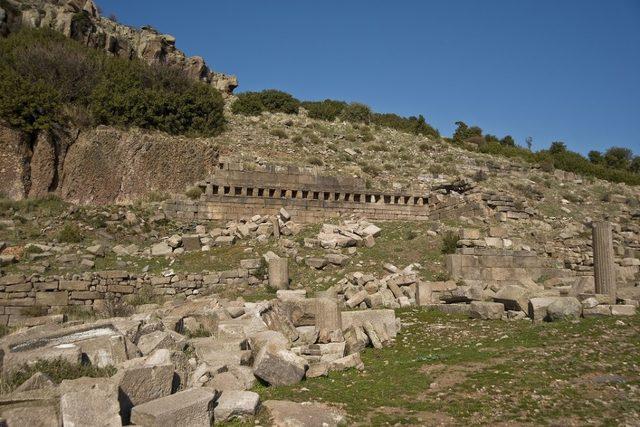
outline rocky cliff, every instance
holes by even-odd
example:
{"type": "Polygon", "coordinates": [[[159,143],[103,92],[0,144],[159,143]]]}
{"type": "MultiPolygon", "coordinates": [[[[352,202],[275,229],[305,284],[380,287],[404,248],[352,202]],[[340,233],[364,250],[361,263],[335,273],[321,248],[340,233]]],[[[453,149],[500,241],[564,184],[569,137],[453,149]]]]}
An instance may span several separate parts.
{"type": "Polygon", "coordinates": [[[106,127],[82,131],[62,131],[42,132],[36,137],[30,138],[19,132],[0,126],[0,192],[13,199],[44,196],[50,193],[58,195],[68,201],[87,204],[126,203],[146,196],[153,192],[172,193],[181,193],[191,184],[211,174],[216,167],[218,158],[218,149],[213,140],[206,138],[191,138],[171,136],[158,132],[153,133],[136,130],[124,131],[106,127]]]}
{"type": "Polygon", "coordinates": [[[0,0],[0,35],[5,36],[21,27],[50,28],[58,31],[93,48],[102,49],[116,56],[128,58],[138,58],[150,63],[160,63],[185,69],[192,78],[207,82],[229,96],[238,85],[236,77],[212,71],[200,56],[188,57],[175,46],[176,38],[167,34],[162,34],[150,27],[144,27],[139,30],[100,16],[97,5],[91,0],[0,0]]]}

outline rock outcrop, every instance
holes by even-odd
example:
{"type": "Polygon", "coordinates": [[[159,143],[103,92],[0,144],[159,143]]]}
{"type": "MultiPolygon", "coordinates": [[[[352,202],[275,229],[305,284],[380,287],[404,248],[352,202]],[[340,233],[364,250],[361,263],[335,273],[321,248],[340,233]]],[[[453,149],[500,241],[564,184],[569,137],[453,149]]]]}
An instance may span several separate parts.
{"type": "Polygon", "coordinates": [[[149,63],[158,63],[181,68],[192,78],[203,81],[213,86],[229,96],[238,85],[237,77],[213,71],[208,67],[203,58],[198,56],[188,57],[175,46],[176,38],[170,35],[162,34],[147,25],[139,30],[100,16],[98,8],[92,0],[0,0],[0,36],[5,36],[23,26],[37,28],[50,28],[58,31],[93,48],[102,49],[116,56],[126,58],[138,58],[149,63]]]}
{"type": "Polygon", "coordinates": [[[144,197],[155,191],[165,193],[182,193],[186,187],[201,177],[210,174],[217,165],[218,150],[212,139],[172,136],[159,132],[151,132],[135,130],[123,131],[108,127],[100,127],[80,132],[42,132],[32,140],[23,133],[0,126],[0,193],[17,200],[29,197],[40,197],[52,193],[72,202],[86,204],[123,203],[144,197]]]}

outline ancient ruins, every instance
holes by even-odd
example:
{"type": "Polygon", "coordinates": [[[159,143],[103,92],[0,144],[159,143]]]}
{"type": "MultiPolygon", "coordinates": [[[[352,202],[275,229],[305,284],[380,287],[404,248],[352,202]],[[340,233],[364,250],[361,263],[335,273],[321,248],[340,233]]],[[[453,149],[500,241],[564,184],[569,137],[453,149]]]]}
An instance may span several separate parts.
{"type": "Polygon", "coordinates": [[[384,425],[640,425],[640,187],[483,152],[476,144],[374,123],[318,119],[302,103],[296,113],[266,110],[254,116],[234,113],[236,78],[211,70],[201,57],[188,57],[176,47],[176,38],[147,26],[137,29],[103,16],[92,0],[0,0],[0,41],[22,28],[54,30],[111,58],[131,59],[176,70],[219,94],[223,131],[204,136],[109,124],[17,130],[0,119],[0,426],[174,426],[251,425],[300,426],[384,425]]]}

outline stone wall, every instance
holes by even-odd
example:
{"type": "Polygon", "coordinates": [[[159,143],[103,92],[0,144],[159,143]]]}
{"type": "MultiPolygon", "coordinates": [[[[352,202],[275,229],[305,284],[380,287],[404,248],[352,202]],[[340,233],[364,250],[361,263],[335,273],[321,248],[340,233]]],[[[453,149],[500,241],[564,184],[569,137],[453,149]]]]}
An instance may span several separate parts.
{"type": "Polygon", "coordinates": [[[452,279],[463,280],[467,283],[486,281],[515,284],[523,280],[541,281],[539,280],[575,275],[572,271],[565,269],[562,262],[555,259],[537,256],[534,252],[522,250],[470,248],[463,248],[459,253],[447,255],[444,262],[452,279]]]}
{"type": "Polygon", "coordinates": [[[359,215],[372,220],[424,220],[430,218],[456,217],[460,215],[471,215],[483,212],[481,196],[471,198],[438,195],[391,193],[368,190],[360,178],[321,175],[312,169],[270,166],[257,170],[245,170],[239,166],[221,162],[221,168],[210,178],[197,184],[204,192],[198,201],[179,199],[166,202],[165,211],[170,218],[185,220],[239,220],[255,215],[274,215],[283,207],[300,223],[315,222],[347,214],[359,215]]]}
{"type": "Polygon", "coordinates": [[[143,290],[150,289],[153,294],[163,296],[191,296],[223,285],[236,286],[254,285],[262,283],[262,277],[256,277],[261,266],[261,259],[242,260],[240,268],[224,271],[205,274],[176,274],[168,277],[145,274],[138,275],[123,271],[90,272],[70,277],[14,274],[0,277],[0,325],[16,326],[28,319],[27,311],[53,314],[62,312],[67,306],[85,306],[102,311],[108,301],[128,301],[143,290]]]}

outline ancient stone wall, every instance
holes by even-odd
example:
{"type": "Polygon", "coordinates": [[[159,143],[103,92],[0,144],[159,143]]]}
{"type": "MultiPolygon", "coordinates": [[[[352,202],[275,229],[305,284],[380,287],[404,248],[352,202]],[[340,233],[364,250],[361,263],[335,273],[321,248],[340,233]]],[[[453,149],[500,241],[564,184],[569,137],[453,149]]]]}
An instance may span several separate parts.
{"type": "Polygon", "coordinates": [[[534,252],[520,250],[496,249],[464,248],[460,253],[452,254],[445,256],[445,263],[450,276],[454,279],[461,279],[467,282],[484,281],[516,283],[522,279],[539,280],[572,275],[571,271],[565,269],[562,263],[555,259],[537,256],[534,252]]]}
{"type": "Polygon", "coordinates": [[[103,311],[108,302],[126,301],[143,291],[150,290],[154,295],[169,296],[187,296],[199,294],[205,290],[224,285],[235,286],[254,285],[262,282],[262,277],[256,277],[261,266],[261,260],[257,259],[242,260],[240,268],[206,274],[178,274],[167,277],[147,274],[139,275],[119,270],[86,273],[69,277],[14,274],[0,277],[0,325],[14,326],[29,321],[27,314],[33,315],[35,311],[52,314],[62,312],[67,306],[81,306],[103,311]]]}
{"type": "Polygon", "coordinates": [[[204,192],[199,200],[171,200],[164,205],[168,217],[184,220],[239,220],[255,215],[274,215],[283,207],[295,218],[296,222],[308,223],[348,214],[358,215],[374,220],[422,220],[483,212],[479,197],[471,198],[446,196],[432,197],[425,195],[380,192],[366,189],[363,181],[358,178],[320,175],[315,170],[272,166],[257,170],[246,170],[223,162],[221,168],[210,178],[198,184],[204,192]]]}

